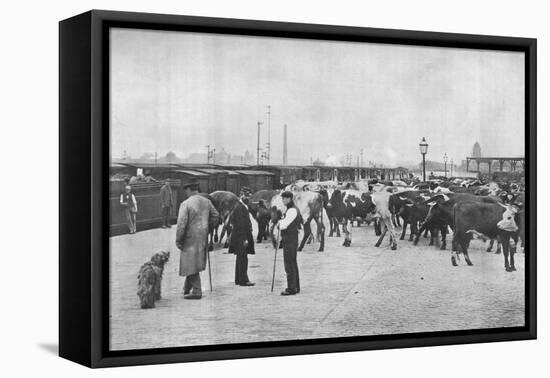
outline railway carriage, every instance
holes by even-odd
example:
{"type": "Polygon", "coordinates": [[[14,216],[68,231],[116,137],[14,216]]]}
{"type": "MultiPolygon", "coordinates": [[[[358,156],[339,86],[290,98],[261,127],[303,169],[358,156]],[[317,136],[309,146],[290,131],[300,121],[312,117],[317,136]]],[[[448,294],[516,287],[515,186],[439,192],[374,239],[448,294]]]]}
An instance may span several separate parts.
{"type": "Polygon", "coordinates": [[[210,178],[209,174],[197,170],[187,169],[174,169],[170,171],[170,178],[179,182],[178,190],[176,207],[178,207],[181,202],[186,199],[183,187],[190,182],[197,182],[199,186],[199,192],[210,193],[209,189],[210,183],[210,178]]]}
{"type": "Polygon", "coordinates": [[[274,189],[274,174],[270,172],[258,170],[237,170],[236,172],[241,175],[241,187],[248,187],[252,192],[256,192],[260,190],[269,189],[274,189]]]}
{"type": "Polygon", "coordinates": [[[293,183],[302,178],[302,174],[303,168],[298,166],[288,166],[269,165],[265,166],[256,166],[251,169],[261,170],[273,173],[273,189],[280,189],[285,187],[288,185],[293,183]]]}

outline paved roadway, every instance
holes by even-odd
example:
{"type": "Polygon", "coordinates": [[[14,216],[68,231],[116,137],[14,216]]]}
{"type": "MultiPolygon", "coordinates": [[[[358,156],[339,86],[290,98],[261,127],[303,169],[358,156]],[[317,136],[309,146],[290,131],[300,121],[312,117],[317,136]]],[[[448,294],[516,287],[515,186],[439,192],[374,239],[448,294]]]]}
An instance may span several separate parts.
{"type": "Polygon", "coordinates": [[[302,294],[283,298],[279,294],[286,284],[281,251],[279,251],[274,293],[270,292],[274,252],[270,243],[256,245],[256,255],[249,257],[249,277],[257,285],[253,287],[238,287],[233,284],[235,257],[218,248],[211,253],[213,292],[209,292],[207,271],[202,273],[203,299],[199,301],[183,300],[181,291],[184,279],[178,276],[179,254],[174,245],[175,228],[150,230],[131,235],[116,236],[110,239],[110,276],[111,298],[110,314],[111,350],[117,350],[312,338],[519,326],[524,325],[524,254],[516,254],[516,273],[505,273],[502,255],[485,252],[485,245],[480,241],[472,241],[470,256],[475,266],[466,266],[462,258],[459,267],[451,267],[450,252],[427,246],[427,240],[422,238],[417,248],[407,241],[400,241],[396,251],[391,251],[386,239],[380,248],[373,247],[376,241],[372,227],[353,228],[353,242],[350,248],[341,247],[343,238],[326,238],[325,252],[316,252],[318,244],[307,245],[298,256],[302,294]],[[137,272],[142,263],[148,260],[153,253],[166,248],[173,254],[166,268],[162,284],[163,298],[154,309],[140,310],[136,292],[137,272]]]}

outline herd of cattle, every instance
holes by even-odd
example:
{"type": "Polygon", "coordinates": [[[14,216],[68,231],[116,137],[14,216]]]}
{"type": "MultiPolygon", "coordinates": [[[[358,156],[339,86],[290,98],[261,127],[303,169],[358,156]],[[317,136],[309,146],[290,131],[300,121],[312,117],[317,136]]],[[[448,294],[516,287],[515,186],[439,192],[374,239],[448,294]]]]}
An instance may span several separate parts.
{"type": "MultiPolygon", "coordinates": [[[[352,243],[352,227],[363,224],[372,225],[378,238],[375,246],[379,247],[388,233],[391,250],[397,250],[396,227],[402,227],[400,240],[404,239],[409,229],[409,240],[416,245],[421,235],[430,235],[430,245],[434,245],[437,238],[441,237],[440,248],[445,250],[447,234],[452,231],[451,263],[456,267],[461,252],[467,265],[473,265],[468,255],[469,242],[474,238],[490,241],[487,251],[491,252],[495,239],[497,243],[497,253],[503,252],[506,272],[515,271],[514,254],[519,240],[524,249],[525,237],[525,192],[521,185],[513,183],[498,184],[466,181],[462,183],[440,180],[415,186],[390,186],[381,184],[362,182],[337,183],[333,182],[297,182],[284,189],[293,191],[295,204],[301,213],[303,234],[298,251],[302,250],[305,244],[313,240],[311,223],[315,221],[320,253],[325,247],[325,224],[329,227],[328,237],[344,235],[343,246],[350,247],[352,243]]],[[[242,198],[258,225],[257,244],[271,237],[272,243],[276,244],[275,226],[285,212],[280,190],[262,190],[242,198]]],[[[210,199],[220,214],[221,237],[218,238],[218,226],[211,229],[211,243],[221,241],[226,233],[229,239],[232,224],[244,220],[234,219],[231,212],[240,201],[235,194],[225,191],[217,191],[205,196],[210,199]]]]}

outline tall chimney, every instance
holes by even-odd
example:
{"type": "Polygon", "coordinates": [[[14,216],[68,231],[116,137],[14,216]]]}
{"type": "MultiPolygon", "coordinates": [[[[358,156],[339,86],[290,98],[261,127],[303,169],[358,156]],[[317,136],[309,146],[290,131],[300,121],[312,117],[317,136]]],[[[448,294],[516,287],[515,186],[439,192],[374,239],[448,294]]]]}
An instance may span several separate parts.
{"type": "Polygon", "coordinates": [[[287,157],[287,126],[285,123],[284,127],[283,146],[283,165],[287,165],[288,164],[287,157]]]}

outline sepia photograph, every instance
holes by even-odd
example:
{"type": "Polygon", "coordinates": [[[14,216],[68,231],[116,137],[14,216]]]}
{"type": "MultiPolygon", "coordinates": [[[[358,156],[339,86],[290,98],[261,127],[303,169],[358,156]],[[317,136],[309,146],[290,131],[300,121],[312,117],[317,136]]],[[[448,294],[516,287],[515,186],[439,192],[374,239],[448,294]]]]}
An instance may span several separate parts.
{"type": "Polygon", "coordinates": [[[110,351],[407,334],[522,327],[526,325],[526,257],[530,253],[525,235],[526,171],[525,155],[526,61],[525,52],[160,30],[114,27],[109,29],[109,176],[109,201],[108,343],[110,351]]]}

